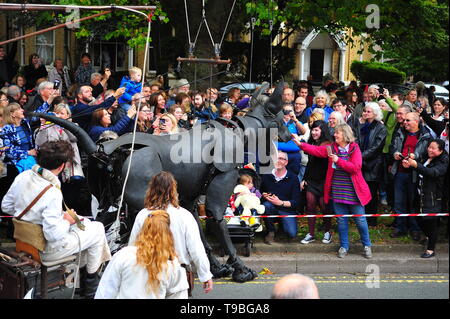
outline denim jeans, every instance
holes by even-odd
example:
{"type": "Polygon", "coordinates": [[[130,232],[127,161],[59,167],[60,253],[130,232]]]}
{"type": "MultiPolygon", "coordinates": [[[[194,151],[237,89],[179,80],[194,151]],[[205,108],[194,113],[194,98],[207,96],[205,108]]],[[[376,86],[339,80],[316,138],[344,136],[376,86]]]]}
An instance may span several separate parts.
{"type": "MultiPolygon", "coordinates": [[[[416,188],[416,184],[412,183],[411,178],[411,174],[407,173],[399,172],[395,175],[394,182],[394,210],[396,214],[403,214],[414,213],[414,204],[416,188]]],[[[413,231],[420,231],[420,228],[415,217],[396,217],[396,227],[397,231],[407,233],[408,230],[413,231]],[[409,229],[407,228],[409,223],[409,229]]]]}
{"type": "Polygon", "coordinates": [[[299,181],[301,183],[303,181],[304,175],[306,171],[306,166],[305,166],[301,164],[300,163],[300,167],[298,175],[299,181]]]}
{"type": "MultiPolygon", "coordinates": [[[[332,208],[335,214],[364,214],[365,212],[364,206],[360,205],[355,205],[345,204],[333,202],[332,208]]],[[[363,246],[371,246],[371,243],[369,234],[368,225],[365,217],[353,217],[357,227],[363,246]]],[[[340,238],[340,246],[347,250],[349,249],[348,228],[348,217],[338,217],[337,219],[339,236],[340,238]]]]}
{"type": "MultiPolygon", "coordinates": [[[[281,218],[281,221],[284,232],[291,238],[295,238],[297,235],[297,217],[288,217],[286,218],[281,218]]],[[[262,204],[265,206],[265,211],[264,215],[296,215],[296,212],[284,212],[279,210],[270,202],[267,201],[262,204]]],[[[269,218],[264,218],[266,226],[268,232],[275,232],[275,228],[274,223],[280,220],[274,216],[269,218]]]]}

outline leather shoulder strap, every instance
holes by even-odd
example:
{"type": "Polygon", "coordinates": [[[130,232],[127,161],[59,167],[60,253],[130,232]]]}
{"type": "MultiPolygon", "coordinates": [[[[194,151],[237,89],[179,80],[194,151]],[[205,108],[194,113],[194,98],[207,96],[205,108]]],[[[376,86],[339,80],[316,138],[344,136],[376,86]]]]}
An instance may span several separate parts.
{"type": "Polygon", "coordinates": [[[37,196],[23,211],[17,218],[17,219],[21,219],[36,203],[44,194],[44,193],[54,185],[50,184],[44,188],[37,196]]]}

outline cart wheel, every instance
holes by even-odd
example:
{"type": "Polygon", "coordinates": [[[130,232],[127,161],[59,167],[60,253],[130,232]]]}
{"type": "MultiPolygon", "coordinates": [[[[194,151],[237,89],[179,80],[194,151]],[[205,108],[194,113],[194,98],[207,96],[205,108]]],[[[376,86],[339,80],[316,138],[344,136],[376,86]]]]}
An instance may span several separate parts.
{"type": "Polygon", "coordinates": [[[244,249],[245,247],[244,256],[246,257],[250,257],[251,253],[251,249],[252,245],[251,241],[246,241],[245,244],[244,249]]]}

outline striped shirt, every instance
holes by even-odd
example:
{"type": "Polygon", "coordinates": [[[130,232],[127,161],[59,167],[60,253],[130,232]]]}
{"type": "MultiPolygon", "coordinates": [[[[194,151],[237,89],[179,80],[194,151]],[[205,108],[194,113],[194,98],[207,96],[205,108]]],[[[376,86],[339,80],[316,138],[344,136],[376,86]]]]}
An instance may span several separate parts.
{"type": "MultiPolygon", "coordinates": [[[[360,204],[360,202],[356,194],[350,175],[341,168],[337,164],[333,164],[334,170],[332,179],[331,192],[331,197],[334,202],[353,205],[360,204]]],[[[348,144],[347,147],[343,148],[339,147],[338,153],[337,155],[340,159],[348,161],[350,155],[348,154],[349,146],[348,144]]]]}

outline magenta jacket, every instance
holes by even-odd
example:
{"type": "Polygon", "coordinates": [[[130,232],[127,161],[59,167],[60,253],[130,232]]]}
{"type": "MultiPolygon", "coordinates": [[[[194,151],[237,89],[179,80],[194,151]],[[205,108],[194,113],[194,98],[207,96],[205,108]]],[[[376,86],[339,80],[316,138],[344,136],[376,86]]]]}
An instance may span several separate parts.
{"type": "MultiPolygon", "coordinates": [[[[370,190],[364,178],[361,170],[362,164],[362,155],[359,147],[357,143],[354,142],[349,145],[349,152],[350,156],[348,161],[339,158],[336,164],[342,168],[345,172],[349,173],[357,196],[362,206],[365,206],[370,202],[371,198],[370,190]]],[[[323,158],[327,158],[328,156],[326,145],[320,146],[314,146],[306,143],[302,143],[301,148],[304,152],[310,155],[323,158]]],[[[329,157],[328,162],[328,168],[324,188],[324,199],[325,203],[329,202],[331,190],[332,179],[334,171],[332,167],[332,161],[329,157]]],[[[338,153],[338,147],[336,143],[333,143],[332,146],[334,155],[338,153]]]]}

